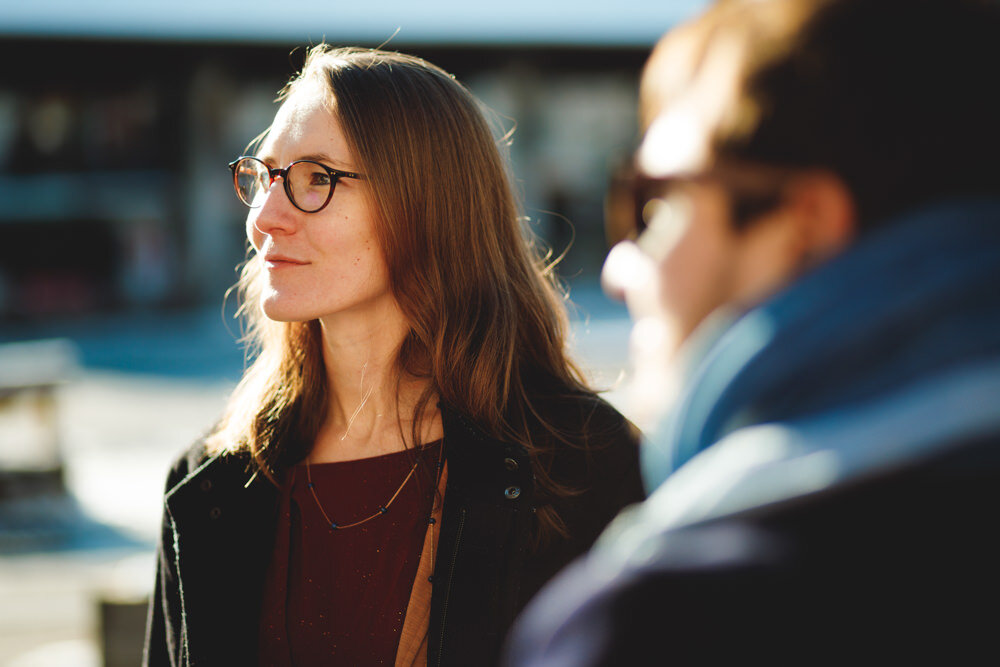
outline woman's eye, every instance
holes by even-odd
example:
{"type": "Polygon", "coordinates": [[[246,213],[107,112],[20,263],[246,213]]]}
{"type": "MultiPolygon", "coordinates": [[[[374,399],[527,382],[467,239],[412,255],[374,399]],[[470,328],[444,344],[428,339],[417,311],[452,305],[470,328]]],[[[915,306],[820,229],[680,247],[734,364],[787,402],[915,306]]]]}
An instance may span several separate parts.
{"type": "Polygon", "coordinates": [[[310,185],[317,186],[326,185],[330,185],[330,174],[323,172],[313,172],[310,181],[310,185]]]}

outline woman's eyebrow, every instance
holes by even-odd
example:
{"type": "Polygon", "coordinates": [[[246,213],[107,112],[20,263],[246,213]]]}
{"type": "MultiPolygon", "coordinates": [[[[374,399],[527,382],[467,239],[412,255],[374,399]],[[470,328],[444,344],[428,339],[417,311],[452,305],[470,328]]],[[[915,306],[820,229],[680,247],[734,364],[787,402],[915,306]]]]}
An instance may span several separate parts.
{"type": "MultiPolygon", "coordinates": [[[[324,153],[311,153],[295,157],[292,161],[301,161],[305,160],[331,164],[336,168],[346,171],[354,171],[354,168],[346,162],[342,160],[334,158],[324,153]]],[[[272,155],[267,152],[261,152],[254,156],[272,167],[275,167],[275,161],[272,155]]]]}
{"type": "Polygon", "coordinates": [[[259,152],[250,154],[252,155],[266,164],[270,167],[274,167],[274,161],[273,157],[270,153],[261,151],[259,152]]]}
{"type": "Polygon", "coordinates": [[[315,153],[298,157],[297,160],[307,160],[328,163],[344,170],[350,171],[354,169],[346,162],[342,160],[334,158],[322,153],[315,153]]]}

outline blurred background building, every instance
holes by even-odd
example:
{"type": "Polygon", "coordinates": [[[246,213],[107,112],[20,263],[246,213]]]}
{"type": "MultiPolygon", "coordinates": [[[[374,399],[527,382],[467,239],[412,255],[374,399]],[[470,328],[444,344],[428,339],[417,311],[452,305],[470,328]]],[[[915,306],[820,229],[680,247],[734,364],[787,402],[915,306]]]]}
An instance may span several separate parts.
{"type": "Polygon", "coordinates": [[[171,2],[0,0],[0,350],[0,664],[114,664],[117,649],[100,638],[124,635],[125,665],[136,629],[115,615],[123,574],[148,587],[163,476],[170,456],[211,425],[242,368],[242,353],[223,314],[222,298],[245,254],[244,211],[232,192],[227,164],[271,121],[276,93],[304,59],[304,47],[321,42],[392,48],[419,55],[452,72],[495,111],[503,130],[515,128],[510,157],[530,225],[556,254],[567,252],[559,270],[580,306],[575,326],[578,352],[600,383],[612,385],[626,359],[627,321],[621,308],[605,301],[595,285],[604,253],[602,202],[609,170],[635,143],[637,76],[651,46],[665,30],[704,4],[697,0],[578,0],[572,3],[517,0],[495,5],[460,2],[253,2],[233,0],[175,0],[171,2]]]}
{"type": "Polygon", "coordinates": [[[652,42],[675,20],[691,9],[692,1],[539,3],[523,0],[488,8],[470,3],[266,3],[184,0],[168,3],[32,1],[4,4],[0,18],[2,68],[0,90],[0,218],[6,242],[0,246],[0,315],[19,319],[214,302],[234,278],[232,267],[243,257],[243,213],[229,190],[226,165],[273,118],[275,93],[302,62],[305,46],[324,40],[336,44],[387,45],[431,59],[466,82],[508,128],[516,123],[512,156],[529,217],[558,253],[575,237],[562,272],[569,277],[593,277],[602,259],[601,206],[609,160],[619,157],[634,142],[636,76],[652,42]]]}

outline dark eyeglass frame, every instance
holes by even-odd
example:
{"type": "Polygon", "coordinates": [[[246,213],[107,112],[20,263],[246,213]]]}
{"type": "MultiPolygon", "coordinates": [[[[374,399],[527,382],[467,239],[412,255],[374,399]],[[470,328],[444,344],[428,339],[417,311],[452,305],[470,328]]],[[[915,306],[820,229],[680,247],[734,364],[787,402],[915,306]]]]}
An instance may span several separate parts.
{"type": "Polygon", "coordinates": [[[783,197],[788,181],[797,173],[790,168],[726,161],[699,172],[684,172],[659,178],[644,174],[635,167],[634,160],[629,160],[613,174],[605,201],[605,229],[608,246],[612,247],[620,241],[637,239],[648,226],[644,213],[649,202],[668,197],[671,190],[686,184],[713,182],[721,185],[728,195],[732,224],[737,228],[742,228],[759,216],[778,207],[783,197]]]}
{"type": "Polygon", "coordinates": [[[324,209],[332,199],[337,183],[341,178],[364,179],[364,174],[345,171],[333,168],[313,160],[297,160],[282,168],[271,168],[262,160],[254,156],[243,155],[228,164],[233,177],[233,184],[240,201],[251,208],[258,208],[259,206],[246,201],[240,193],[240,189],[237,179],[237,169],[239,164],[246,160],[252,160],[263,166],[267,171],[269,180],[267,187],[273,185],[275,179],[281,177],[284,191],[289,201],[297,209],[306,213],[315,213],[324,209]],[[326,172],[331,177],[328,195],[324,201],[318,208],[312,209],[303,208],[295,200],[292,194],[287,175],[290,169],[301,162],[317,166],[326,172]]]}

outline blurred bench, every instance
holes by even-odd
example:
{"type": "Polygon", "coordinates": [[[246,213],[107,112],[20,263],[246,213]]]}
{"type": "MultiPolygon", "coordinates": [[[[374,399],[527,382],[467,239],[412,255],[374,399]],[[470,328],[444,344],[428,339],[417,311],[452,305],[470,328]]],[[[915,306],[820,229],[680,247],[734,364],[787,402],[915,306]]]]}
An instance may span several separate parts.
{"type": "Polygon", "coordinates": [[[60,531],[58,515],[67,504],[64,461],[61,446],[57,393],[58,388],[79,373],[78,353],[74,344],[67,339],[0,344],[0,553],[30,549],[55,539],[60,531]]]}

